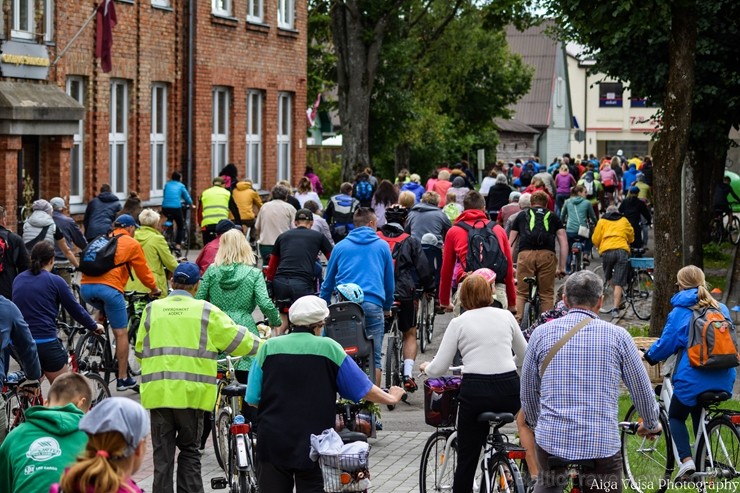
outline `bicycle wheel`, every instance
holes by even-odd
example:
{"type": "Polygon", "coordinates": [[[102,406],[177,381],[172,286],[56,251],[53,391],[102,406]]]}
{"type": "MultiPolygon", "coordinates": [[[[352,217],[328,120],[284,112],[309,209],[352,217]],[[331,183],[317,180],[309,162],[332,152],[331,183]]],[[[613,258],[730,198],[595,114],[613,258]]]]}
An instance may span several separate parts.
{"type": "Polygon", "coordinates": [[[431,343],[433,339],[434,327],[435,320],[436,314],[434,307],[434,299],[430,299],[426,302],[428,303],[427,318],[427,335],[428,343],[431,343]]]}
{"type": "Polygon", "coordinates": [[[727,228],[729,240],[730,240],[732,244],[736,245],[740,244],[740,218],[733,216],[728,225],[727,228]]]}
{"type": "Polygon", "coordinates": [[[90,410],[92,408],[106,398],[110,397],[111,394],[108,383],[97,373],[88,372],[83,375],[90,381],[92,388],[92,399],[90,405],[90,410]]]}
{"type": "Polygon", "coordinates": [[[526,301],[523,308],[522,317],[520,324],[520,326],[523,331],[528,329],[532,325],[533,321],[532,312],[532,304],[528,301],[526,301]]]}
{"type": "Polygon", "coordinates": [[[716,488],[717,484],[724,485],[729,488],[736,488],[740,482],[740,433],[727,415],[723,415],[711,420],[707,427],[707,436],[702,436],[697,448],[697,471],[704,473],[703,479],[706,484],[713,484],[716,488]],[[730,481],[734,486],[725,483],[730,481]]]}
{"type": "Polygon", "coordinates": [[[651,316],[653,297],[653,293],[655,285],[654,279],[650,273],[644,270],[640,270],[635,273],[629,285],[630,302],[634,312],[638,319],[645,321],[649,320],[651,316]]]}
{"type": "Polygon", "coordinates": [[[489,469],[490,485],[490,493],[525,493],[521,476],[517,467],[513,460],[498,456],[498,459],[492,459],[489,469]]]}
{"type": "Polygon", "coordinates": [[[27,406],[26,400],[16,391],[13,391],[5,394],[6,404],[5,410],[7,422],[6,432],[8,433],[16,427],[25,421],[25,416],[24,411],[27,406]]]}
{"type": "Polygon", "coordinates": [[[710,223],[710,240],[717,244],[721,244],[724,238],[725,232],[722,219],[715,217],[710,223]]]}
{"type": "MultiPolygon", "coordinates": [[[[387,338],[388,342],[387,344],[385,364],[385,384],[386,388],[390,388],[392,386],[400,386],[401,384],[400,377],[398,371],[399,362],[398,355],[398,346],[400,342],[396,336],[392,335],[387,338]]],[[[387,405],[387,409],[391,410],[395,409],[395,405],[387,405]]],[[[390,333],[394,333],[397,331],[393,331],[390,333]]]]}
{"type": "Polygon", "coordinates": [[[434,432],[427,441],[421,455],[419,482],[420,489],[420,493],[452,492],[454,474],[457,464],[457,446],[455,438],[450,445],[449,451],[445,452],[447,441],[453,431],[448,429],[434,432]]]}
{"type": "Polygon", "coordinates": [[[129,322],[128,333],[130,346],[128,356],[128,374],[133,377],[141,375],[141,365],[135,354],[135,348],[136,338],[141,317],[137,316],[130,319],[129,322]]]}
{"type": "Polygon", "coordinates": [[[428,342],[427,333],[428,328],[427,323],[427,314],[428,304],[426,300],[423,295],[419,300],[419,307],[417,323],[418,338],[419,342],[419,346],[421,353],[425,353],[428,342]]]}
{"type": "Polygon", "coordinates": [[[111,381],[112,370],[115,365],[111,354],[111,350],[104,337],[95,333],[89,332],[81,337],[77,342],[75,350],[79,368],[81,373],[89,372],[101,374],[106,383],[111,381]]]}
{"type": "MultiPolygon", "coordinates": [[[[630,433],[623,429],[621,433],[622,460],[625,475],[629,482],[632,489],[638,493],[661,493],[665,491],[674,468],[674,458],[668,422],[661,412],[660,423],[663,428],[663,433],[653,440],[630,433]]],[[[632,405],[625,416],[624,421],[637,422],[640,418],[639,414],[634,406],[632,405]]]]}
{"type": "MultiPolygon", "coordinates": [[[[258,484],[252,447],[250,444],[246,444],[246,455],[248,465],[246,469],[242,468],[235,471],[236,475],[236,481],[234,481],[238,486],[238,493],[258,493],[258,484]]],[[[243,438],[248,441],[251,441],[251,437],[248,435],[243,438]]],[[[236,455],[233,459],[235,465],[237,462],[236,455]]],[[[235,452],[238,447],[232,447],[235,452]]]]}
{"type": "Polygon", "coordinates": [[[181,248],[181,254],[184,258],[188,256],[191,240],[190,242],[190,221],[187,215],[184,223],[183,230],[181,248]]]}
{"type": "Polygon", "coordinates": [[[232,417],[230,408],[226,407],[218,410],[213,422],[213,436],[214,448],[217,461],[221,468],[227,472],[228,445],[228,441],[230,437],[230,426],[232,422],[232,417]]]}

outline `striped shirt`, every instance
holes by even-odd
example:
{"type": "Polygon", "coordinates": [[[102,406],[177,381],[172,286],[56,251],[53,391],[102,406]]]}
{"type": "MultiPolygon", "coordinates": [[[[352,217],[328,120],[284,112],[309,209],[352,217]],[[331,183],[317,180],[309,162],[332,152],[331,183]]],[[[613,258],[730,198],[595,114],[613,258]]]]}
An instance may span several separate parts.
{"type": "Polygon", "coordinates": [[[565,316],[542,325],[532,334],[522,370],[521,387],[521,399],[527,422],[534,427],[537,444],[549,454],[569,460],[605,458],[615,455],[620,449],[620,436],[618,428],[618,401],[620,393],[619,383],[624,380],[646,428],[653,429],[658,425],[658,407],[650,381],[637,349],[628,333],[622,328],[602,320],[590,311],[574,308],[565,316]],[[587,316],[594,319],[566,343],[552,360],[541,380],[539,370],[547,354],[562,336],[587,316]]]}

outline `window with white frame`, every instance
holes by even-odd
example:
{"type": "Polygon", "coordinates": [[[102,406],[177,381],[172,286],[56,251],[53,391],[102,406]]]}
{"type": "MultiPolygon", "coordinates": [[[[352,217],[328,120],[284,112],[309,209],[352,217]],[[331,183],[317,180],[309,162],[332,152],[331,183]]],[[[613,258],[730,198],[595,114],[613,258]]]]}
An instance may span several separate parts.
{"type": "Polygon", "coordinates": [[[247,118],[246,141],[246,176],[251,179],[257,189],[262,181],[262,125],[263,103],[263,93],[258,90],[249,90],[247,96],[247,118]]]}
{"type": "Polygon", "coordinates": [[[277,176],[278,180],[291,180],[291,147],[292,113],[292,95],[288,93],[280,93],[278,97],[278,122],[277,145],[277,176]]]}
{"type": "MultiPolygon", "coordinates": [[[[84,118],[79,121],[77,130],[73,137],[73,144],[70,155],[70,191],[69,202],[73,204],[83,203],[84,197],[84,182],[83,178],[84,168],[84,118]]],[[[84,91],[84,81],[83,77],[71,76],[67,78],[66,88],[67,94],[83,106],[85,106],[84,91]]]]}
{"type": "Polygon", "coordinates": [[[152,0],[152,2],[151,2],[153,6],[162,7],[170,7],[170,0],[152,0]]]}
{"type": "Polygon", "coordinates": [[[261,23],[264,21],[263,6],[263,0],[248,0],[247,20],[248,22],[261,23]]]}
{"type": "Polygon", "coordinates": [[[110,183],[112,192],[122,198],[127,195],[128,167],[128,86],[127,81],[119,80],[112,80],[110,94],[110,122],[109,139],[110,183]]]}
{"type": "Polygon", "coordinates": [[[229,131],[229,107],[230,93],[228,88],[216,87],[213,91],[212,153],[212,175],[217,177],[220,170],[228,163],[229,157],[228,151],[229,131]]]}
{"type": "Polygon", "coordinates": [[[212,0],[212,13],[216,15],[229,16],[233,16],[232,4],[232,0],[212,0]]]}
{"type": "Polygon", "coordinates": [[[37,0],[12,0],[12,38],[33,40],[38,31],[43,30],[44,41],[53,41],[53,22],[54,0],[43,0],[37,4],[37,0]],[[38,16],[43,19],[40,29],[37,29],[36,20],[38,16]],[[37,11],[42,8],[42,12],[37,11]]]}
{"type": "Polygon", "coordinates": [[[162,197],[167,173],[167,85],[158,83],[152,86],[152,95],[151,132],[150,136],[151,150],[151,197],[162,197]]]}
{"type": "Polygon", "coordinates": [[[278,27],[286,29],[294,29],[295,13],[295,0],[278,0],[278,27]]]}
{"type": "Polygon", "coordinates": [[[44,3],[44,23],[45,27],[44,40],[48,42],[53,42],[54,29],[53,22],[54,18],[53,14],[54,10],[54,0],[46,0],[44,3]]]}

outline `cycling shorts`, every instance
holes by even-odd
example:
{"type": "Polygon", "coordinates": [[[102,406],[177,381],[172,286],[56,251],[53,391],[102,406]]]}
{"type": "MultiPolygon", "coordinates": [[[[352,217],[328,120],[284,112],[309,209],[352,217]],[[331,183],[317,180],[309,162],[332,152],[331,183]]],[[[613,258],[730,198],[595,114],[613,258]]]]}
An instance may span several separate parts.
{"type": "Polygon", "coordinates": [[[85,302],[104,312],[109,322],[110,327],[116,329],[126,329],[128,324],[127,318],[126,303],[122,292],[104,284],[81,284],[80,293],[85,302]]]}
{"type": "Polygon", "coordinates": [[[276,276],[272,282],[273,297],[278,308],[282,312],[291,306],[294,301],[303,296],[315,294],[316,290],[315,284],[306,282],[305,279],[296,277],[281,277],[276,276]]]}
{"type": "Polygon", "coordinates": [[[412,300],[399,300],[400,304],[398,314],[398,320],[399,330],[404,333],[417,325],[416,320],[416,303],[412,300]]]}
{"type": "Polygon", "coordinates": [[[60,339],[55,339],[57,340],[47,342],[37,343],[37,351],[38,357],[42,371],[52,373],[61,370],[68,362],[68,354],[60,339]]]}

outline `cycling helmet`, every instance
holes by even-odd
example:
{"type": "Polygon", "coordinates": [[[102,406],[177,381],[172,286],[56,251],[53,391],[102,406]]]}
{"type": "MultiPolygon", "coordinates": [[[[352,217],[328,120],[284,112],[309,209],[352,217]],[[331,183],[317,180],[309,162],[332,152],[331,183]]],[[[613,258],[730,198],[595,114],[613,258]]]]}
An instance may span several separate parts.
{"type": "Polygon", "coordinates": [[[488,281],[489,284],[494,284],[496,281],[496,276],[495,272],[488,268],[480,268],[473,272],[473,274],[476,274],[481,276],[488,281]]]}
{"type": "Polygon", "coordinates": [[[340,297],[347,301],[353,302],[358,304],[362,304],[364,300],[364,294],[362,289],[359,285],[352,283],[344,283],[346,284],[341,284],[336,287],[336,291],[339,293],[340,297]]]}
{"type": "Polygon", "coordinates": [[[408,209],[398,204],[394,204],[386,209],[385,216],[387,222],[390,223],[404,224],[405,221],[408,215],[408,209]]]}

